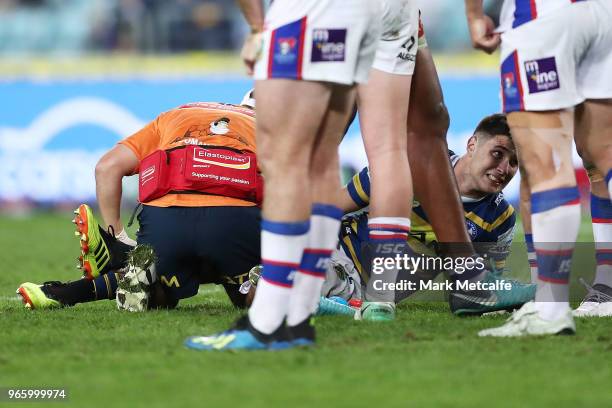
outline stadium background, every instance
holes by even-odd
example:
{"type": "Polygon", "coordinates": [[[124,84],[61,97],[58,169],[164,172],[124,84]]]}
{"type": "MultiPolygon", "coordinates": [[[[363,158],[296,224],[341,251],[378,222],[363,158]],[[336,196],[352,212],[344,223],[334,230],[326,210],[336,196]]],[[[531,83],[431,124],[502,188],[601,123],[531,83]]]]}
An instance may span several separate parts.
{"type": "MultiPolygon", "coordinates": [[[[3,212],[21,213],[35,207],[95,200],[95,189],[93,171],[97,159],[120,139],[134,132],[161,112],[186,102],[199,101],[237,102],[252,83],[245,75],[237,53],[247,27],[233,0],[3,0],[0,4],[0,202],[3,212]]],[[[462,10],[449,0],[421,1],[427,37],[436,59],[451,120],[448,137],[449,147],[461,153],[474,127],[482,117],[499,110],[497,57],[471,51],[462,10]]],[[[354,123],[341,147],[341,157],[347,173],[365,164],[365,155],[359,135],[358,125],[354,123]]],[[[518,179],[505,190],[511,201],[516,202],[518,195],[518,179]]],[[[126,185],[127,198],[135,199],[135,179],[126,185]]],[[[495,14],[498,2],[487,2],[489,11],[495,14]]]]}
{"type": "MultiPolygon", "coordinates": [[[[354,324],[339,316],[317,319],[318,347],[310,352],[295,350],[285,353],[197,354],[180,346],[186,336],[224,330],[240,314],[230,306],[222,290],[209,284],[175,311],[154,311],[144,314],[118,313],[112,300],[56,310],[28,311],[14,294],[21,281],[76,280],[81,273],[73,268],[79,247],[69,222],[74,203],[95,200],[94,166],[101,153],[163,111],[192,100],[237,101],[251,84],[237,55],[246,26],[233,0],[0,0],[0,406],[7,388],[67,388],[69,407],[110,407],[222,406],[322,406],[346,407],[375,406],[495,406],[499,407],[534,406],[612,406],[609,319],[578,320],[578,336],[512,341],[476,338],[476,331],[502,323],[506,316],[460,319],[452,317],[445,302],[410,301],[400,304],[397,321],[388,325],[354,324]]],[[[460,0],[421,0],[427,37],[437,63],[451,120],[448,144],[460,152],[478,120],[499,109],[496,68],[497,57],[471,51],[460,0]]],[[[357,126],[353,126],[341,148],[344,166],[357,169],[365,162],[357,126]]],[[[514,276],[529,279],[520,226],[509,267],[514,276]]],[[[593,248],[584,248],[574,270],[593,271],[593,248]]],[[[579,241],[592,241],[589,219],[584,217],[579,241]]],[[[517,179],[507,191],[512,202],[517,200],[517,179]]],[[[575,281],[574,300],[580,300],[586,291],[575,281]]],[[[127,186],[129,197],[135,199],[134,179],[127,186]]],[[[500,1],[486,2],[492,14],[500,1]]]]}

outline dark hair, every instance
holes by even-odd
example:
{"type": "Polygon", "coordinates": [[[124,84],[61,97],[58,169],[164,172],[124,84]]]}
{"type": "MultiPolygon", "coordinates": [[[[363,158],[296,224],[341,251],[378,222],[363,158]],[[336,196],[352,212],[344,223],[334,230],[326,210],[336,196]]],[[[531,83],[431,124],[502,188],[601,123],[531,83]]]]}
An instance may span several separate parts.
{"type": "Polygon", "coordinates": [[[507,121],[506,115],[502,113],[498,113],[487,116],[480,121],[474,132],[474,134],[484,135],[486,139],[488,139],[496,135],[504,135],[512,139],[512,136],[507,121]]]}

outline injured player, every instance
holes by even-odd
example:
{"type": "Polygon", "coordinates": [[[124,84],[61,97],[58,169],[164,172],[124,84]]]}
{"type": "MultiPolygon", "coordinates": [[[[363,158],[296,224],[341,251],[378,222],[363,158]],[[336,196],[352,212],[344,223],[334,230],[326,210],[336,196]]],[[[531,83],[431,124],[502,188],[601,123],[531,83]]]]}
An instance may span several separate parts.
{"type": "MultiPolygon", "coordinates": [[[[450,290],[449,300],[451,311],[458,315],[480,314],[500,310],[512,310],[533,299],[536,285],[522,283],[502,277],[506,259],[509,254],[516,218],[514,208],[504,199],[502,191],[517,172],[518,166],[516,151],[504,114],[496,114],[484,118],[479,124],[467,143],[467,152],[461,157],[449,151],[449,158],[452,164],[463,203],[467,228],[476,249],[487,262],[487,267],[493,271],[488,273],[483,283],[487,285],[481,297],[478,290],[450,290]]],[[[342,220],[339,248],[333,254],[322,291],[322,301],[318,314],[337,313],[353,314],[354,310],[332,302],[325,298],[343,299],[357,304],[361,300],[370,275],[364,268],[369,262],[364,262],[364,245],[368,242],[367,231],[370,184],[368,169],[365,168],[352,179],[345,189],[343,209],[348,213],[342,220]]],[[[408,242],[415,255],[419,254],[422,261],[437,259],[437,242],[435,234],[421,206],[416,200],[413,205],[412,226],[408,242]]],[[[419,289],[436,288],[432,281],[442,270],[438,269],[422,268],[414,274],[400,274],[397,283],[406,282],[395,294],[396,303],[403,300],[419,289]]],[[[250,282],[244,285],[243,292],[256,278],[256,271],[252,272],[250,282]]],[[[381,318],[372,320],[384,320],[384,314],[380,314],[381,318]]]]}

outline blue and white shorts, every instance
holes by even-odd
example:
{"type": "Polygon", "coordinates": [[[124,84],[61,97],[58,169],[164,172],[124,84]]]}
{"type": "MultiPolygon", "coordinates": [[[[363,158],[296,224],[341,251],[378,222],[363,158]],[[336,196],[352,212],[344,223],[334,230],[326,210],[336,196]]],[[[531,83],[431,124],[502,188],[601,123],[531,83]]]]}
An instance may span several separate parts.
{"type": "Polygon", "coordinates": [[[276,78],[330,82],[348,85],[366,82],[369,70],[372,64],[380,35],[381,8],[378,1],[366,0],[356,0],[348,2],[344,0],[276,0],[266,14],[263,48],[255,67],[254,78],[258,80],[276,78]]]}
{"type": "Polygon", "coordinates": [[[612,7],[609,0],[589,0],[574,3],[520,25],[502,34],[501,56],[501,92],[503,112],[524,111],[543,111],[569,108],[581,103],[586,99],[597,99],[612,98],[612,24],[612,7]]]}

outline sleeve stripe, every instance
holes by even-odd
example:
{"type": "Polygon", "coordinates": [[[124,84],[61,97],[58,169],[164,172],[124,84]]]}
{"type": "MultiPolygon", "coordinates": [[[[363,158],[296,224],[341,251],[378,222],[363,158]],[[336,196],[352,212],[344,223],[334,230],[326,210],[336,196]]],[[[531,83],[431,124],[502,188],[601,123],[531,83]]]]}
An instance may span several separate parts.
{"type": "Polygon", "coordinates": [[[351,197],[356,204],[361,207],[366,207],[369,203],[369,176],[367,166],[357,174],[354,175],[352,179],[348,184],[347,189],[351,197]]]}
{"type": "Polygon", "coordinates": [[[514,207],[510,206],[492,223],[488,223],[476,214],[472,212],[466,212],[465,217],[469,219],[484,230],[488,232],[492,232],[496,228],[500,226],[505,221],[514,214],[514,207]]]}

